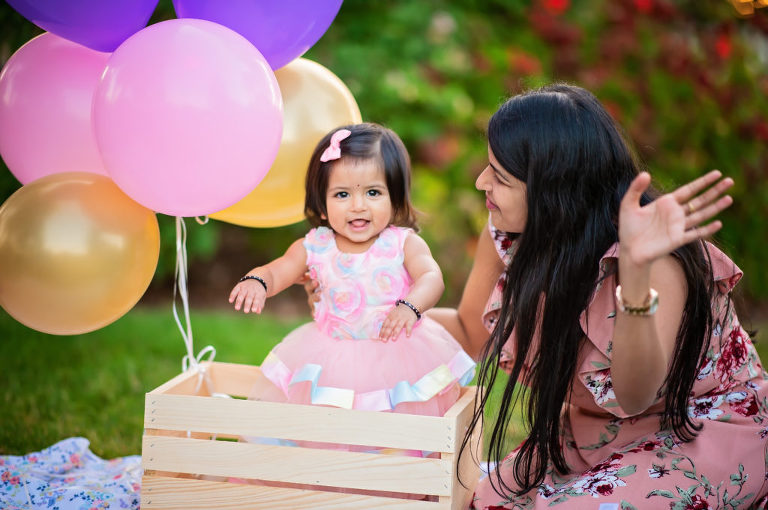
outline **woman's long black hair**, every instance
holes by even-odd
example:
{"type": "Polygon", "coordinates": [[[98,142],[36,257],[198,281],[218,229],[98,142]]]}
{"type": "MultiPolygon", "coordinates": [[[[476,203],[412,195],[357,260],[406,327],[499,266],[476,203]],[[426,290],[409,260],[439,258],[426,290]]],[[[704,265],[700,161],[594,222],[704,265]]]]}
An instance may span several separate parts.
{"type": "MultiPolygon", "coordinates": [[[[506,271],[506,282],[498,321],[484,350],[477,383],[483,390],[475,406],[475,415],[461,450],[467,445],[473,428],[478,424],[497,373],[501,351],[514,330],[514,362],[492,430],[489,458],[497,463],[490,480],[495,492],[523,494],[543,482],[550,462],[559,473],[568,473],[562,436],[564,404],[569,402],[579,350],[586,337],[579,320],[595,292],[601,257],[618,238],[618,218],[620,201],[639,170],[639,163],[611,117],[591,93],[578,87],[558,83],[513,97],[501,106],[488,123],[489,148],[506,171],[526,184],[528,209],[525,229],[518,235],[516,252],[506,271]],[[518,382],[528,387],[524,417],[529,433],[514,457],[514,484],[502,479],[499,468],[505,455],[504,441],[512,409],[519,399],[518,382]]],[[[706,245],[698,241],[681,247],[673,253],[684,269],[688,292],[670,370],[660,393],[665,403],[661,426],[672,429],[683,441],[692,440],[701,427],[689,419],[687,401],[698,371],[701,354],[707,349],[712,329],[711,295],[714,290],[706,245]]],[[[657,193],[651,189],[640,200],[643,205],[653,200],[657,193]]]]}

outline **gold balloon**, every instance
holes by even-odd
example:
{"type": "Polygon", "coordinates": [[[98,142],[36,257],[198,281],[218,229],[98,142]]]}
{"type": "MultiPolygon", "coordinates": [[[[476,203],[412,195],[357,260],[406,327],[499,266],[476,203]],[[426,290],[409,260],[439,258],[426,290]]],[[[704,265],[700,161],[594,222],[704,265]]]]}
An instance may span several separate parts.
{"type": "Polygon", "coordinates": [[[311,155],[318,141],[329,131],[338,126],[361,122],[362,118],[354,97],[342,81],[325,67],[310,60],[298,58],[275,72],[284,103],[284,120],[282,140],[276,159],[266,176],[252,192],[239,202],[210,216],[219,220],[244,226],[259,227],[276,227],[298,222],[304,219],[304,184],[306,172],[311,155]]]}
{"type": "Polygon", "coordinates": [[[159,230],[155,213],[128,198],[107,176],[81,172],[52,174],[31,182],[15,192],[0,208],[0,305],[15,319],[29,327],[47,333],[62,335],[80,334],[98,329],[116,320],[132,308],[143,294],[152,279],[159,256],[159,230]]]}

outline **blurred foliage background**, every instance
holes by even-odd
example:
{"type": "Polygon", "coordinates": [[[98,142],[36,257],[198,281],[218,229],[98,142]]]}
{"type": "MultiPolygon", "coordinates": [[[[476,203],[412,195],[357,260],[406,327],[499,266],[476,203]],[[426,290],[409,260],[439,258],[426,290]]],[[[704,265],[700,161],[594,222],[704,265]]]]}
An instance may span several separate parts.
{"type": "MultiPolygon", "coordinates": [[[[487,159],[484,131],[488,118],[508,95],[555,80],[582,85],[595,93],[624,128],[661,188],[668,189],[716,167],[735,179],[734,205],[721,215],[725,226],[715,239],[746,273],[741,289],[752,310],[765,310],[768,294],[765,246],[768,236],[768,24],[766,0],[465,0],[461,1],[347,0],[325,36],[304,56],[329,68],[351,89],[366,120],[382,123],[398,132],[410,150],[414,165],[413,196],[421,215],[422,233],[444,271],[447,289],[442,305],[456,305],[469,269],[476,239],[487,217],[482,195],[474,189],[474,180],[487,159]]],[[[275,229],[250,229],[213,221],[203,226],[189,220],[190,297],[193,306],[224,306],[233,281],[250,268],[279,255],[309,228],[303,223],[275,229]]],[[[163,248],[157,273],[143,303],[170,301],[175,257],[173,218],[160,215],[163,248]]],[[[0,64],[22,45],[41,31],[4,3],[0,4],[0,64]]],[[[283,311],[308,315],[301,288],[290,290],[283,311]]],[[[0,203],[21,185],[4,166],[0,171],[0,203]]],[[[150,23],[176,17],[170,0],[161,0],[150,23]]]]}

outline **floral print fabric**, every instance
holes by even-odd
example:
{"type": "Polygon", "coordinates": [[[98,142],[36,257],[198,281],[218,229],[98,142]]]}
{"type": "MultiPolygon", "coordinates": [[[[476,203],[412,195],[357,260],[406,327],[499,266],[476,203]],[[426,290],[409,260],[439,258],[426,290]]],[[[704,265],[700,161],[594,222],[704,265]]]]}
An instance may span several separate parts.
{"type": "Polygon", "coordinates": [[[101,459],[89,450],[89,441],[79,436],[63,440],[44,450],[21,456],[0,456],[0,508],[11,510],[37,508],[58,510],[138,509],[140,504],[141,460],[139,455],[107,460],[101,459]]]}
{"type": "MultiPolygon", "coordinates": [[[[478,484],[473,509],[593,508],[602,510],[665,509],[683,510],[768,508],[767,499],[768,378],[751,341],[734,312],[729,293],[743,276],[738,267],[717,248],[708,244],[712,267],[719,293],[712,304],[715,322],[712,341],[702,361],[690,400],[689,415],[704,426],[694,441],[686,443],[660,427],[661,401],[639,416],[628,416],[616,401],[611,382],[611,341],[616,310],[613,295],[618,246],[612,246],[601,259],[599,282],[593,300],[580,319],[588,341],[583,344],[563,433],[564,454],[572,471],[564,476],[550,468],[544,482],[537,490],[518,497],[502,497],[494,491],[487,476],[478,484]]],[[[484,319],[486,326],[491,326],[500,304],[500,293],[504,285],[500,282],[488,302],[484,319]]],[[[503,246],[504,234],[491,228],[500,256],[508,257],[515,244],[503,246]]],[[[514,457],[513,451],[499,468],[507,484],[513,483],[511,468],[514,457]]],[[[501,363],[512,361],[512,352],[508,349],[501,363]]]]}
{"type": "Polygon", "coordinates": [[[335,338],[346,340],[374,338],[378,336],[382,324],[395,301],[406,297],[412,282],[410,276],[403,268],[404,257],[402,245],[410,229],[391,227],[384,230],[365,253],[347,253],[337,250],[333,231],[326,227],[319,227],[308,232],[303,244],[307,252],[307,264],[311,278],[318,281],[321,299],[315,304],[314,319],[322,331],[335,338]]]}

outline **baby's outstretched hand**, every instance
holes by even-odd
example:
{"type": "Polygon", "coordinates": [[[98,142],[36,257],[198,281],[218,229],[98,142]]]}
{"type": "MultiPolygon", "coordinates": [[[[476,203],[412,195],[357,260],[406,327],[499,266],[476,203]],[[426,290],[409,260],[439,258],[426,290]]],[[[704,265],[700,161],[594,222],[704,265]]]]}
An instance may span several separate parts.
{"type": "Polygon", "coordinates": [[[417,320],[416,314],[411,309],[406,306],[396,306],[390,312],[382,324],[379,336],[379,340],[386,342],[390,340],[395,341],[404,327],[406,330],[406,335],[410,337],[413,326],[417,320]]]}
{"type": "Polygon", "coordinates": [[[235,310],[240,310],[242,308],[244,313],[254,312],[260,314],[264,306],[266,298],[266,291],[261,283],[255,280],[247,279],[237,284],[230,293],[229,299],[229,303],[234,303],[235,310]]]}

